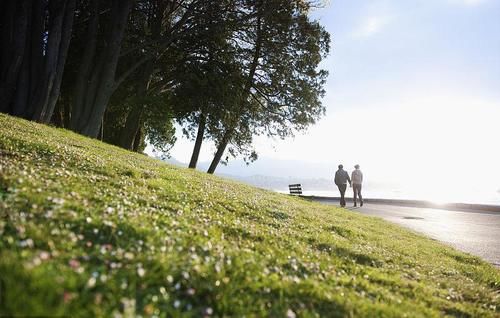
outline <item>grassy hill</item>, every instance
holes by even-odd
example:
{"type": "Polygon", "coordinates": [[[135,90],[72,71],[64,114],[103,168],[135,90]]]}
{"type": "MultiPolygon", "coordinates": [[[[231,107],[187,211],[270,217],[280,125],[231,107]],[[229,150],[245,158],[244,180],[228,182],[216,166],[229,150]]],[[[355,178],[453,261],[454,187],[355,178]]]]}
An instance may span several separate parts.
{"type": "Polygon", "coordinates": [[[0,316],[22,315],[117,316],[264,316],[283,317],[344,316],[367,317],[440,317],[445,315],[459,317],[500,316],[500,275],[498,270],[476,258],[389,223],[348,211],[262,190],[202,173],[176,167],[59,129],[51,128],[0,114],[0,316]]]}

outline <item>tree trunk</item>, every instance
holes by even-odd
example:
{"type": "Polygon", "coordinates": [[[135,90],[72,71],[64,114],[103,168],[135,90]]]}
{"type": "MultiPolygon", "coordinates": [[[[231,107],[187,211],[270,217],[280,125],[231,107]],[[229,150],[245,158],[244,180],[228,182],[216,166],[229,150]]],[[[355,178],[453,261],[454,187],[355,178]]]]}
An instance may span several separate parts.
{"type": "Polygon", "coordinates": [[[143,130],[140,126],[135,136],[132,149],[135,152],[139,152],[140,147],[141,147],[143,136],[143,130]]]}
{"type": "Polygon", "coordinates": [[[136,97],[139,97],[138,102],[133,105],[131,111],[128,113],[124,127],[121,129],[119,139],[119,146],[128,150],[132,150],[136,136],[141,126],[142,120],[142,116],[145,110],[145,106],[139,99],[146,96],[149,86],[150,80],[154,70],[154,62],[150,59],[145,65],[139,81],[139,86],[136,92],[136,97]]]}
{"type": "Polygon", "coordinates": [[[60,94],[60,89],[69,47],[72,31],[76,1],[77,0],[67,0],[64,9],[62,25],[62,32],[59,46],[57,49],[57,61],[55,65],[55,72],[52,86],[48,92],[48,96],[47,101],[44,106],[39,119],[42,122],[47,123],[50,121],[60,94]]]}
{"type": "Polygon", "coordinates": [[[0,67],[0,111],[7,112],[14,115],[45,122],[50,121],[59,94],[68,46],[71,36],[76,0],[59,0],[37,1],[22,0],[20,1],[8,1],[2,4],[2,8],[8,11],[2,14],[2,49],[0,67]]]}
{"type": "Polygon", "coordinates": [[[31,0],[22,0],[18,1],[12,0],[3,5],[8,11],[4,12],[2,18],[2,32],[4,33],[2,37],[2,57],[0,73],[0,112],[12,113],[13,101],[16,91],[16,87],[25,55],[25,50],[27,37],[30,33],[28,29],[31,4],[31,0]]]}
{"type": "Polygon", "coordinates": [[[217,167],[228,144],[231,136],[232,135],[232,131],[226,131],[226,132],[223,137],[220,144],[219,144],[216,152],[209,168],[206,173],[212,174],[214,173],[217,167]]]}
{"type": "MultiPolygon", "coordinates": [[[[33,13],[30,37],[31,37],[31,56],[29,57],[30,65],[30,75],[29,92],[30,100],[34,95],[41,82],[45,83],[41,77],[44,66],[44,50],[45,36],[44,34],[46,30],[47,4],[41,1],[34,1],[33,9],[33,13]]],[[[24,106],[27,108],[23,116],[28,119],[31,119],[32,115],[28,113],[29,104],[24,106]]]]}
{"type": "Polygon", "coordinates": [[[98,132],[97,139],[100,139],[98,140],[103,141],[104,133],[104,115],[100,123],[98,132]]]}
{"type": "Polygon", "coordinates": [[[27,18],[28,20],[27,30],[28,34],[26,35],[23,61],[15,88],[15,96],[13,101],[11,114],[29,119],[30,119],[30,104],[33,98],[32,90],[36,87],[44,86],[36,81],[40,80],[38,72],[43,64],[43,53],[42,46],[43,36],[45,29],[46,9],[39,1],[35,1],[29,9],[27,18]],[[32,84],[37,83],[38,85],[32,84]]]}
{"type": "Polygon", "coordinates": [[[49,3],[49,25],[47,46],[44,58],[44,68],[40,79],[43,85],[38,84],[30,106],[29,113],[33,113],[32,119],[39,122],[48,123],[51,119],[55,104],[59,96],[60,86],[61,82],[72,30],[73,19],[75,8],[75,0],[51,0],[49,3]]]}
{"type": "Polygon", "coordinates": [[[56,106],[54,110],[53,115],[51,119],[50,123],[58,127],[64,128],[64,110],[63,112],[64,106],[64,102],[62,102],[60,101],[56,106]]]}
{"type": "MultiPolygon", "coordinates": [[[[0,2],[0,40],[2,44],[2,48],[0,51],[0,81],[2,78],[3,72],[5,68],[8,64],[7,62],[9,58],[10,50],[8,50],[12,48],[12,43],[14,26],[14,22],[16,18],[16,1],[10,0],[4,0],[0,2]]],[[[0,82],[0,87],[2,87],[3,82],[0,82]]]]}
{"type": "Polygon", "coordinates": [[[98,32],[99,15],[98,0],[92,0],[89,5],[91,12],[86,37],[86,43],[82,59],[77,74],[78,74],[73,93],[73,101],[71,109],[70,129],[77,131],[81,130],[80,122],[85,105],[86,97],[86,89],[91,71],[92,64],[95,58],[98,32]]]}
{"type": "Polygon", "coordinates": [[[134,105],[132,109],[129,113],[126,120],[125,124],[121,131],[119,139],[119,146],[125,149],[129,150],[133,150],[134,141],[138,132],[140,128],[141,119],[144,107],[141,103],[137,103],[139,104],[134,105]]]}
{"type": "Polygon", "coordinates": [[[100,124],[111,96],[117,87],[117,83],[115,79],[118,61],[127,23],[128,16],[134,0],[113,0],[111,6],[110,11],[109,23],[101,26],[105,31],[104,40],[104,47],[97,48],[98,33],[100,28],[99,23],[99,1],[94,0],[90,2],[92,13],[89,22],[89,27],[87,32],[88,44],[85,49],[78,73],[78,79],[75,85],[74,92],[74,100],[71,117],[71,129],[85,135],[96,138],[99,132],[100,124]]]}
{"type": "Polygon", "coordinates": [[[197,165],[202,144],[204,137],[206,122],[206,116],[202,111],[200,114],[199,122],[196,140],[191,159],[189,164],[189,168],[195,169],[197,165]]]}
{"type": "Polygon", "coordinates": [[[19,73],[15,89],[15,93],[13,99],[10,114],[20,117],[28,118],[27,114],[29,110],[28,108],[29,100],[30,83],[29,76],[29,63],[28,59],[24,59],[21,69],[19,73]]]}
{"type": "Polygon", "coordinates": [[[101,119],[102,119],[110,98],[116,88],[115,81],[116,70],[122,42],[125,32],[126,24],[133,0],[114,0],[112,5],[111,30],[106,38],[107,45],[103,50],[97,68],[93,70],[92,78],[95,80],[95,87],[91,87],[87,94],[88,103],[84,107],[88,114],[83,119],[83,125],[79,132],[87,136],[96,137],[99,131],[101,119]]]}

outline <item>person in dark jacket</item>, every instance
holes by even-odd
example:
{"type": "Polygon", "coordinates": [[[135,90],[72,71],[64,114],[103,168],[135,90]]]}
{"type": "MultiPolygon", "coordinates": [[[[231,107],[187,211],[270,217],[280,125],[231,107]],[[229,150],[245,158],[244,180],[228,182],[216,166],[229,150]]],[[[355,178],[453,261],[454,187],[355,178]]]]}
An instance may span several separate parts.
{"type": "Polygon", "coordinates": [[[347,181],[351,187],[351,180],[347,171],[343,170],[343,166],[341,163],[338,167],[338,169],[335,174],[335,178],[334,181],[337,186],[339,190],[341,195],[340,204],[343,207],[347,206],[346,205],[345,198],[345,194],[347,187],[347,181]]]}

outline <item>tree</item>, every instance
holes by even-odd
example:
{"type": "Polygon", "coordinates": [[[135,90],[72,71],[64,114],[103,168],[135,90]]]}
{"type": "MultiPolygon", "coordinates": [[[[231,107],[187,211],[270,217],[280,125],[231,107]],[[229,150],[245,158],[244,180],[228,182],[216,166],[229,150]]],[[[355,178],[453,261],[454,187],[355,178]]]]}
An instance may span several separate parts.
{"type": "Polygon", "coordinates": [[[238,72],[238,67],[233,60],[233,48],[230,42],[231,33],[235,30],[234,25],[236,21],[234,15],[237,1],[205,1],[196,17],[196,27],[176,44],[183,55],[183,63],[176,64],[176,83],[174,91],[174,103],[184,109],[183,115],[177,119],[184,126],[184,132],[188,137],[196,139],[189,166],[191,169],[196,167],[202,143],[206,135],[211,135],[213,130],[217,131],[221,117],[230,104],[234,102],[233,88],[237,79],[234,74],[238,72]]]}
{"type": "Polygon", "coordinates": [[[189,166],[191,168],[196,168],[197,163],[203,140],[207,137],[215,135],[221,130],[221,121],[230,105],[234,104],[236,100],[233,91],[238,79],[234,74],[238,72],[236,66],[228,63],[221,63],[222,54],[217,54],[205,61],[191,61],[182,65],[182,69],[187,66],[190,69],[184,72],[179,72],[183,75],[177,77],[178,84],[173,93],[173,104],[183,106],[177,106],[178,111],[182,109],[182,114],[177,115],[177,120],[184,125],[184,134],[195,139],[195,143],[189,166]]]}
{"type": "Polygon", "coordinates": [[[217,150],[208,170],[209,174],[214,172],[228,146],[230,155],[235,155],[242,152],[249,154],[251,160],[256,158],[255,153],[248,148],[254,135],[277,136],[282,139],[293,135],[295,131],[306,129],[325,113],[320,100],[324,93],[323,87],[327,74],[325,70],[317,70],[319,63],[329,50],[329,35],[318,23],[309,19],[308,14],[312,4],[305,1],[295,1],[277,0],[261,1],[257,0],[250,3],[245,1],[240,14],[252,17],[235,34],[234,42],[237,46],[236,57],[242,67],[242,84],[235,93],[239,97],[239,101],[230,111],[223,122],[224,130],[216,139],[217,150]]]}
{"type": "Polygon", "coordinates": [[[139,150],[146,140],[160,148],[168,149],[174,140],[173,120],[183,123],[185,134],[196,140],[190,165],[195,168],[203,140],[212,139],[218,148],[209,171],[213,173],[222,159],[240,155],[251,161],[257,159],[251,140],[257,135],[287,137],[315,122],[325,112],[320,102],[326,72],[317,70],[318,63],[328,51],[329,37],[322,27],[307,16],[313,2],[301,0],[53,0],[28,1],[3,0],[0,4],[0,39],[3,45],[0,51],[0,111],[44,122],[51,122],[88,136],[96,137],[132,150],[139,150]]]}

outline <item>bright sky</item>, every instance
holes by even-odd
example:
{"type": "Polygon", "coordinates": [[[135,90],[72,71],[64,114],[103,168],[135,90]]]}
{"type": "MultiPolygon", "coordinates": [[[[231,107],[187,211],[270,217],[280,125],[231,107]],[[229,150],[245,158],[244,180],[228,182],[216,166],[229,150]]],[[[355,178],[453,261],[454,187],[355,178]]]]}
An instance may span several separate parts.
{"type": "MultiPolygon", "coordinates": [[[[495,191],[500,188],[500,38],[500,0],[332,0],[328,6],[314,14],[332,35],[332,53],[323,65],[330,73],[325,100],[327,116],[304,134],[285,141],[258,139],[256,145],[260,156],[279,159],[295,159],[312,162],[344,163],[347,167],[357,163],[374,179],[401,184],[409,183],[434,190],[445,188],[456,189],[465,184],[476,185],[473,189],[484,187],[495,191]]],[[[172,154],[178,160],[188,162],[193,144],[182,139],[174,148],[172,154]]],[[[205,145],[201,160],[210,160],[213,148],[205,145]]]]}

